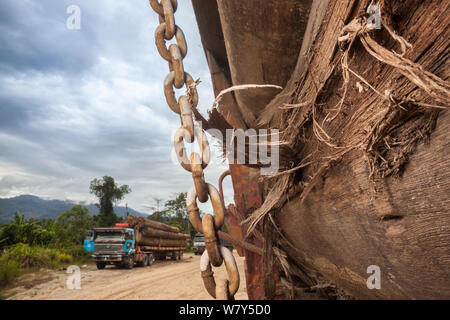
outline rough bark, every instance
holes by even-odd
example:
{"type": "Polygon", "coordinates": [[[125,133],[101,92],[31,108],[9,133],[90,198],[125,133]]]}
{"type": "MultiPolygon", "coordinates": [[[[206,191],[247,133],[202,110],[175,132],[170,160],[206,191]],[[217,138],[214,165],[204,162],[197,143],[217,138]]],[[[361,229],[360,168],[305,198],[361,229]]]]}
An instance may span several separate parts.
{"type": "MultiPolygon", "coordinates": [[[[448,110],[423,107],[410,101],[443,106],[441,101],[437,101],[395,68],[374,58],[357,38],[348,53],[348,67],[354,71],[350,76],[344,102],[339,112],[338,106],[345,91],[341,60],[347,49],[338,47],[338,39],[344,26],[363,13],[368,1],[330,1],[313,46],[303,65],[303,72],[295,72],[284,93],[291,92],[288,97],[280,98],[268,105],[259,123],[285,129],[284,139],[296,150],[299,163],[309,161],[310,165],[296,171],[288,185],[279,195],[283,205],[275,207],[275,220],[287,240],[294,245],[285,248],[292,262],[305,268],[317,279],[324,277],[357,298],[433,298],[448,299],[450,295],[450,224],[449,207],[450,181],[448,144],[449,120],[448,110]],[[371,264],[381,267],[382,284],[380,290],[369,290],[366,285],[367,269],[371,264]],[[276,112],[284,103],[299,104],[304,102],[311,102],[283,113],[276,112]],[[388,89],[395,97],[394,102],[404,101],[394,106],[378,93],[385,94],[388,89]],[[280,196],[289,191],[288,202],[280,196]],[[379,92],[371,89],[361,78],[379,92]],[[364,88],[359,91],[357,83],[364,88]]],[[[382,13],[384,21],[414,46],[406,51],[405,57],[446,81],[448,77],[449,31],[448,1],[421,2],[407,1],[384,4],[382,13]]],[[[385,48],[401,51],[386,29],[372,32],[371,37],[385,48]]],[[[267,190],[266,199],[272,194],[267,190]]]]}
{"type": "MultiPolygon", "coordinates": [[[[218,0],[217,3],[222,32],[225,39],[233,39],[233,41],[224,41],[226,49],[220,53],[216,53],[220,46],[216,46],[215,55],[219,57],[224,53],[229,64],[232,85],[269,83],[283,86],[288,80],[293,69],[302,41],[302,35],[306,24],[310,6],[312,1],[285,0],[281,2],[277,0],[265,0],[263,6],[259,0],[218,0]],[[278,67],[283,64],[283,68],[278,67]]],[[[262,111],[264,106],[280,91],[276,89],[252,89],[234,93],[245,122],[251,127],[255,126],[255,120],[262,111]]]]}
{"type": "Polygon", "coordinates": [[[174,247],[186,247],[188,246],[187,242],[189,238],[189,235],[181,234],[178,228],[156,221],[130,215],[125,219],[124,223],[127,223],[130,227],[135,229],[136,242],[142,246],[151,246],[174,247]]]}
{"type": "Polygon", "coordinates": [[[156,221],[139,217],[137,217],[130,215],[123,221],[128,224],[133,228],[137,227],[138,229],[147,228],[159,230],[174,233],[178,233],[180,232],[178,228],[156,221]]]}
{"type": "Polygon", "coordinates": [[[139,245],[144,246],[151,246],[172,247],[186,247],[187,242],[186,239],[170,239],[158,237],[152,237],[147,235],[143,232],[137,231],[136,234],[136,241],[139,245]]]}
{"type": "MultiPolygon", "coordinates": [[[[284,90],[260,112],[255,111],[256,121],[245,121],[261,128],[281,128],[282,138],[296,154],[292,156],[293,168],[286,174],[275,177],[265,185],[265,203],[252,214],[249,221],[257,222],[270,213],[279,237],[278,246],[284,250],[291,265],[284,273],[293,273],[284,281],[292,281],[294,286],[317,290],[330,297],[328,289],[332,288],[334,298],[347,297],[339,288],[358,298],[450,298],[450,199],[449,145],[448,136],[450,125],[448,107],[450,102],[442,92],[423,85],[407,72],[377,57],[368,48],[373,43],[388,51],[402,52],[396,34],[413,45],[406,49],[403,58],[421,66],[424,78],[430,72],[444,88],[448,88],[449,69],[448,65],[450,30],[449,1],[381,1],[383,28],[357,35],[350,44],[337,41],[346,33],[342,30],[355,19],[366,19],[365,11],[370,1],[331,1],[314,1],[306,36],[294,71],[284,90]],[[371,264],[381,267],[381,290],[369,290],[366,285],[367,269],[371,264]]],[[[222,11],[221,19],[239,20],[234,28],[239,30],[239,21],[255,19],[263,22],[268,15],[241,12],[238,18],[222,11]]],[[[228,29],[224,38],[228,51],[244,42],[247,35],[228,29]]],[[[233,51],[232,57],[235,62],[244,55],[250,69],[255,67],[251,61],[259,61],[258,53],[241,49],[233,51]]],[[[237,70],[230,66],[232,79],[247,68],[237,70]]],[[[296,29],[286,24],[286,29],[295,34],[296,29]]]]}
{"type": "Polygon", "coordinates": [[[146,228],[141,229],[141,231],[145,236],[149,237],[153,237],[167,239],[181,240],[185,240],[186,239],[186,235],[179,233],[168,232],[155,229],[148,227],[144,227],[146,228]]]}

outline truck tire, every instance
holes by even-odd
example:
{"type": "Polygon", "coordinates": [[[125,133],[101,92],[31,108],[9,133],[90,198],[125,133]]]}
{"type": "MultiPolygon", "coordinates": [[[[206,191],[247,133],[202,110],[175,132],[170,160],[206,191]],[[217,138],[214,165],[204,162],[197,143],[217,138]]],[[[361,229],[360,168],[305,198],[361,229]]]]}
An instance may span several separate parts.
{"type": "Polygon", "coordinates": [[[149,253],[151,254],[148,254],[149,259],[148,260],[148,266],[150,266],[154,263],[155,259],[155,255],[154,257],[153,253],[149,253]]]}
{"type": "Polygon", "coordinates": [[[141,261],[139,261],[135,264],[139,267],[143,267],[147,266],[148,262],[148,255],[146,254],[144,254],[141,261]]]}
{"type": "Polygon", "coordinates": [[[133,269],[134,265],[134,259],[131,257],[130,257],[126,260],[125,267],[127,269],[133,269]]]}
{"type": "Polygon", "coordinates": [[[98,270],[101,270],[105,268],[106,264],[103,262],[97,262],[96,265],[98,270]]]}
{"type": "Polygon", "coordinates": [[[171,255],[171,260],[177,260],[177,257],[178,255],[176,251],[173,251],[171,255]]]}
{"type": "Polygon", "coordinates": [[[144,258],[140,265],[140,266],[145,267],[149,265],[149,255],[147,254],[145,254],[144,258]]]}

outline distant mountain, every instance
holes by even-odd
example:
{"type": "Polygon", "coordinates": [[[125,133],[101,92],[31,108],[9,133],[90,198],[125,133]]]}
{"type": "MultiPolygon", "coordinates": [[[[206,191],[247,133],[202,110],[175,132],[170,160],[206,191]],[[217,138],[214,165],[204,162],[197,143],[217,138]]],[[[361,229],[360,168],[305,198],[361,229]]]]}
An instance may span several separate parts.
{"type": "MultiPolygon", "coordinates": [[[[70,210],[75,205],[80,204],[85,207],[87,207],[90,215],[98,214],[99,210],[97,206],[93,204],[87,204],[77,203],[67,200],[66,201],[60,200],[45,200],[36,196],[30,195],[22,195],[12,198],[0,198],[0,223],[5,223],[12,220],[15,212],[22,214],[27,218],[31,218],[32,217],[38,219],[46,218],[55,219],[65,210],[70,210]]],[[[126,208],[122,206],[114,206],[114,212],[119,216],[125,217],[126,208]]],[[[148,217],[147,215],[132,209],[128,208],[129,213],[136,216],[148,217]]]]}

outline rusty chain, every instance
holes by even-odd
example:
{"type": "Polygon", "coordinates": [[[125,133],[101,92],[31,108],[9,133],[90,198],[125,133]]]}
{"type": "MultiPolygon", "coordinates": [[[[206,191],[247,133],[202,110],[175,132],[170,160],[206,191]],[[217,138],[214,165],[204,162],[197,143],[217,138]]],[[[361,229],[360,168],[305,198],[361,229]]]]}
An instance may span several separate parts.
{"type": "Polygon", "coordinates": [[[178,0],[150,0],[150,6],[158,14],[160,23],[155,32],[155,41],[157,49],[162,58],[168,62],[170,72],[164,80],[164,92],[167,103],[171,110],[180,115],[181,126],[176,132],[174,138],[174,146],[178,161],[183,168],[192,173],[194,185],[188,192],[186,201],[188,214],[192,225],[199,232],[204,234],[206,249],[201,258],[200,263],[201,274],[207,292],[216,299],[233,299],[239,287],[240,279],[235,259],[230,250],[220,244],[218,233],[224,222],[225,214],[224,205],[218,190],[212,185],[205,182],[203,171],[210,162],[210,149],[206,134],[201,127],[197,127],[194,121],[192,109],[198,105],[198,95],[196,87],[197,82],[193,80],[192,76],[184,70],[183,60],[187,54],[188,48],[183,30],[175,22],[175,15],[178,5],[178,0]],[[211,266],[218,267],[225,264],[229,280],[221,279],[216,284],[211,266]],[[206,214],[201,218],[197,204],[197,199],[204,204],[210,198],[213,209],[214,215],[206,214]],[[193,143],[196,139],[201,151],[201,156],[194,151],[188,159],[184,143],[193,143]],[[180,89],[185,85],[187,94],[176,98],[174,88],[180,89]],[[175,37],[176,42],[167,47],[166,42],[171,40],[175,37]]]}

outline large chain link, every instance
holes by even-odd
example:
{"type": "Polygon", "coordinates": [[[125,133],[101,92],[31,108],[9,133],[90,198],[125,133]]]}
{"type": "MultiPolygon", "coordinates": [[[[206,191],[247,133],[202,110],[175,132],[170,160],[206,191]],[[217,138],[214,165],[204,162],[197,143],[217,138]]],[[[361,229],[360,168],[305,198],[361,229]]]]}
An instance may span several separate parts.
{"type": "Polygon", "coordinates": [[[191,223],[197,231],[204,234],[206,249],[201,258],[200,263],[201,274],[206,289],[211,296],[217,299],[233,299],[239,287],[240,279],[235,259],[230,250],[221,245],[218,235],[218,231],[224,223],[225,209],[218,191],[214,186],[205,182],[203,170],[208,166],[210,159],[210,149],[206,134],[201,127],[195,125],[192,109],[198,105],[198,95],[195,82],[189,73],[184,71],[183,60],[187,54],[187,43],[182,29],[176,24],[174,15],[178,6],[178,0],[150,0],[150,5],[159,16],[160,23],[155,32],[155,41],[157,49],[162,58],[168,62],[170,72],[164,82],[164,92],[168,106],[176,113],[180,115],[181,121],[181,127],[175,132],[174,145],[176,154],[181,166],[192,174],[194,185],[189,191],[187,197],[187,209],[191,223]],[[216,285],[211,266],[218,267],[225,263],[229,280],[221,279],[216,285]],[[201,219],[196,200],[205,203],[210,199],[215,215],[205,214],[201,219]],[[184,142],[193,143],[196,139],[201,151],[201,155],[194,152],[187,158],[184,142]],[[174,88],[180,89],[185,85],[187,94],[176,98],[174,88]],[[167,47],[166,42],[171,40],[175,37],[176,42],[167,47]]]}

